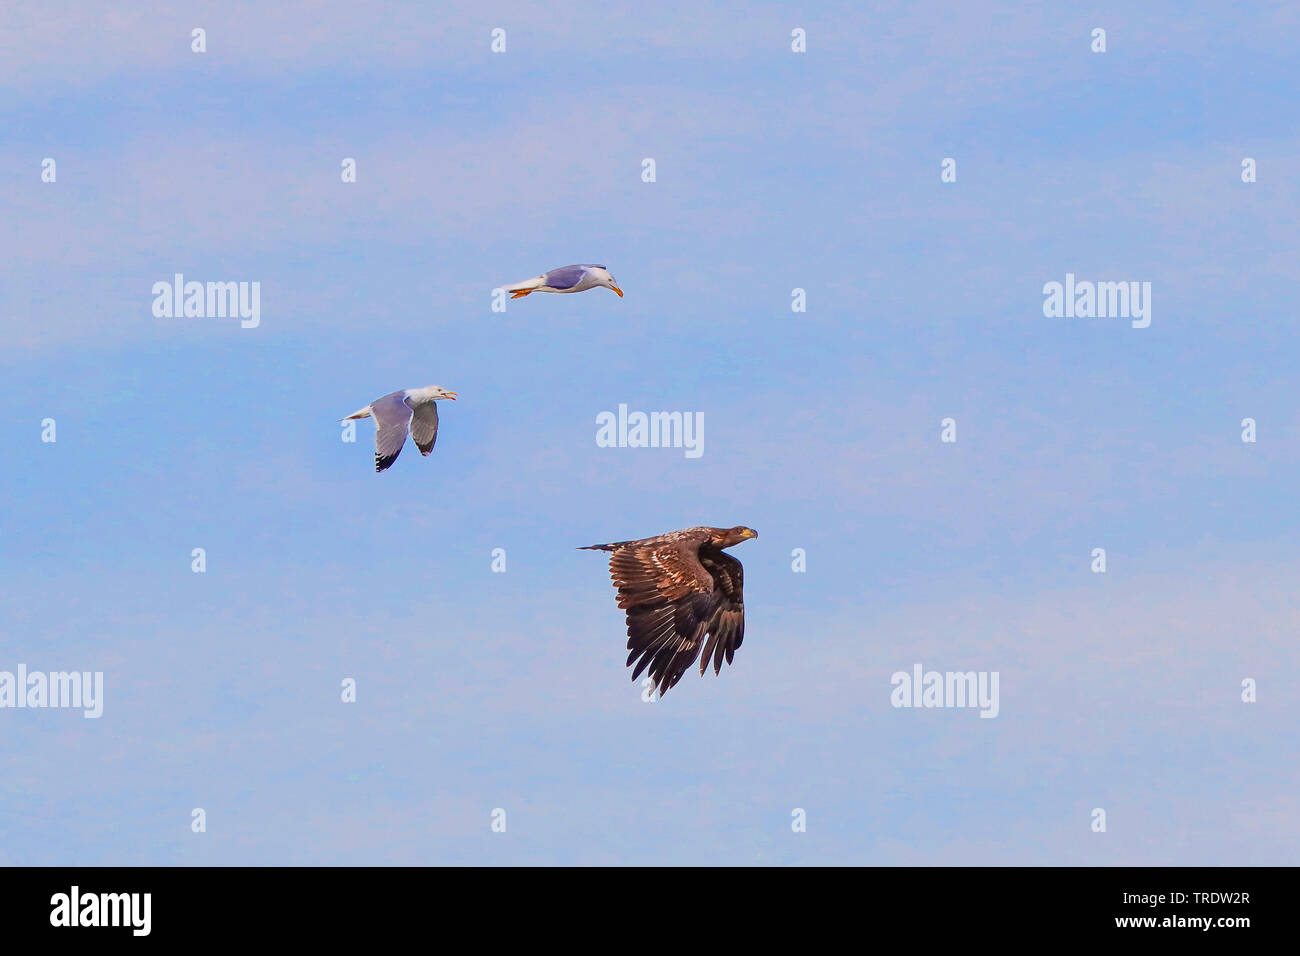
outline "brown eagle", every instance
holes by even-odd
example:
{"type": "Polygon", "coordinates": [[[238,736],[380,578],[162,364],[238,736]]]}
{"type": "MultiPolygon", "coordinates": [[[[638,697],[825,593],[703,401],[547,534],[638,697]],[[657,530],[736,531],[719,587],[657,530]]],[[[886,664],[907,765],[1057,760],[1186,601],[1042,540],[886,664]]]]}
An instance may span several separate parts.
{"type": "Polygon", "coordinates": [[[752,528],[739,526],[731,528],[695,527],[643,539],[588,546],[582,549],[611,551],[610,574],[618,593],[618,606],[626,610],[629,655],[627,665],[637,662],[631,678],[634,682],[647,668],[662,698],[699,656],[702,675],[712,656],[715,673],[720,672],[723,656],[729,664],[744,635],[743,568],[739,561],[722,550],[758,535],[752,528]]]}

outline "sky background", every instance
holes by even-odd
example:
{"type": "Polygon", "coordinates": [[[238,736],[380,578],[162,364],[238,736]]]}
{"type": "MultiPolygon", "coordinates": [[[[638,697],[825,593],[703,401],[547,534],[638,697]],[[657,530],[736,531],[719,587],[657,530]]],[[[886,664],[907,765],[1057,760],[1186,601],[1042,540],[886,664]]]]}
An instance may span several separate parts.
{"type": "Polygon", "coordinates": [[[49,0],[0,8],[0,449],[0,669],[104,671],[104,712],[0,709],[0,864],[1295,864],[1300,848],[1298,401],[1300,9],[1293,4],[700,4],[136,3],[124,8],[49,0]],[[747,640],[720,677],[689,672],[661,702],[645,703],[625,667],[625,631],[602,556],[573,548],[701,524],[754,526],[761,536],[733,550],[746,569],[747,640]],[[369,422],[346,445],[335,420],[390,390],[434,383],[456,390],[429,459],[409,445],[389,472],[374,474],[369,422]],[[1000,672],[1000,714],[891,708],[891,673],[925,669],[1000,672]],[[1152,321],[1044,318],[1042,286],[1066,276],[1152,282],[1152,321]],[[262,320],[153,317],[151,285],[178,272],[198,281],[260,281],[262,320]],[[597,448],[595,416],[618,408],[703,412],[705,450],[597,448]],[[606,262],[627,294],[534,295],[493,313],[491,289],[569,262],[606,262]],[[340,182],[342,158],[357,158],[358,182],[340,182]],[[943,158],[957,159],[957,183],[939,182],[943,158]],[[1092,28],[1107,29],[1107,53],[1090,52],[1092,28]],[[1107,549],[1107,574],[1089,570],[1094,547],[1107,549]],[[190,52],[192,28],[207,30],[207,53],[190,52]],[[1257,160],[1258,183],[1241,182],[1242,158],[1257,160]],[[1244,417],[1258,421],[1258,443],[1240,441],[1244,417]],[[507,53],[489,51],[494,27],[507,30],[507,53]],[[957,443],[939,441],[945,417],[957,419],[957,443]],[[57,183],[41,182],[42,158],[57,160],[57,183]],[[57,420],[57,443],[41,443],[42,419],[57,420]],[[1258,703],[1241,702],[1242,679],[1258,682],[1258,703]],[[507,833],[490,831],[492,809],[507,810],[507,833]],[[793,28],[807,30],[807,53],[790,51],[793,28]],[[806,289],[807,312],[791,312],[791,289],[806,289]]]}

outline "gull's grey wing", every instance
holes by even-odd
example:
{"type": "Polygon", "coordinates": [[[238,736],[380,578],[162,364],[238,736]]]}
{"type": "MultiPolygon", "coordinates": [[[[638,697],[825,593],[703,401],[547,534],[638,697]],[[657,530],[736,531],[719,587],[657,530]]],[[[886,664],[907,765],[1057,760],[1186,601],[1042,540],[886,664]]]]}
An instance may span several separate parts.
{"type": "Polygon", "coordinates": [[[546,286],[557,289],[568,289],[578,284],[587,272],[583,265],[571,265],[551,270],[545,274],[546,286]]]}
{"type": "Polygon", "coordinates": [[[404,444],[412,416],[412,407],[405,401],[404,392],[394,392],[376,401],[371,406],[371,413],[376,423],[375,454],[375,467],[377,472],[382,472],[391,466],[398,456],[404,444]]]}
{"type": "Polygon", "coordinates": [[[439,421],[436,402],[431,401],[420,405],[416,408],[410,422],[410,429],[411,435],[421,454],[427,456],[432,450],[436,441],[439,421]]]}

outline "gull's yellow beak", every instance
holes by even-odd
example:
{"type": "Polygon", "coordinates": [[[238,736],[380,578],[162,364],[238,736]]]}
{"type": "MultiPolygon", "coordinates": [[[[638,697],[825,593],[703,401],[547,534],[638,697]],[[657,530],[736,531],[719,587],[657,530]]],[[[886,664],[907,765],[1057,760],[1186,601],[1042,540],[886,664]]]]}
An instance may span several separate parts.
{"type": "Polygon", "coordinates": [[[612,287],[615,292],[621,297],[623,297],[624,293],[617,285],[612,287]]]}
{"type": "Polygon", "coordinates": [[[457,397],[457,393],[448,391],[445,396],[452,400],[456,400],[458,396],[457,397]]]}

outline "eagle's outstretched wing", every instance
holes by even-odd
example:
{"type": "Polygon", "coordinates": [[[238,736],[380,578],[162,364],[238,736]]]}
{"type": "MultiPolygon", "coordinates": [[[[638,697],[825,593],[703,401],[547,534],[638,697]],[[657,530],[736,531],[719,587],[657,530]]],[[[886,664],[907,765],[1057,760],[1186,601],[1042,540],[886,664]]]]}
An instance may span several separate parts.
{"type": "Polygon", "coordinates": [[[718,598],[717,607],[708,627],[708,637],[700,661],[700,673],[704,673],[712,653],[715,674],[720,672],[724,655],[728,664],[732,663],[735,651],[741,646],[744,634],[743,567],[740,561],[721,550],[701,555],[703,564],[713,577],[718,598]]]}

